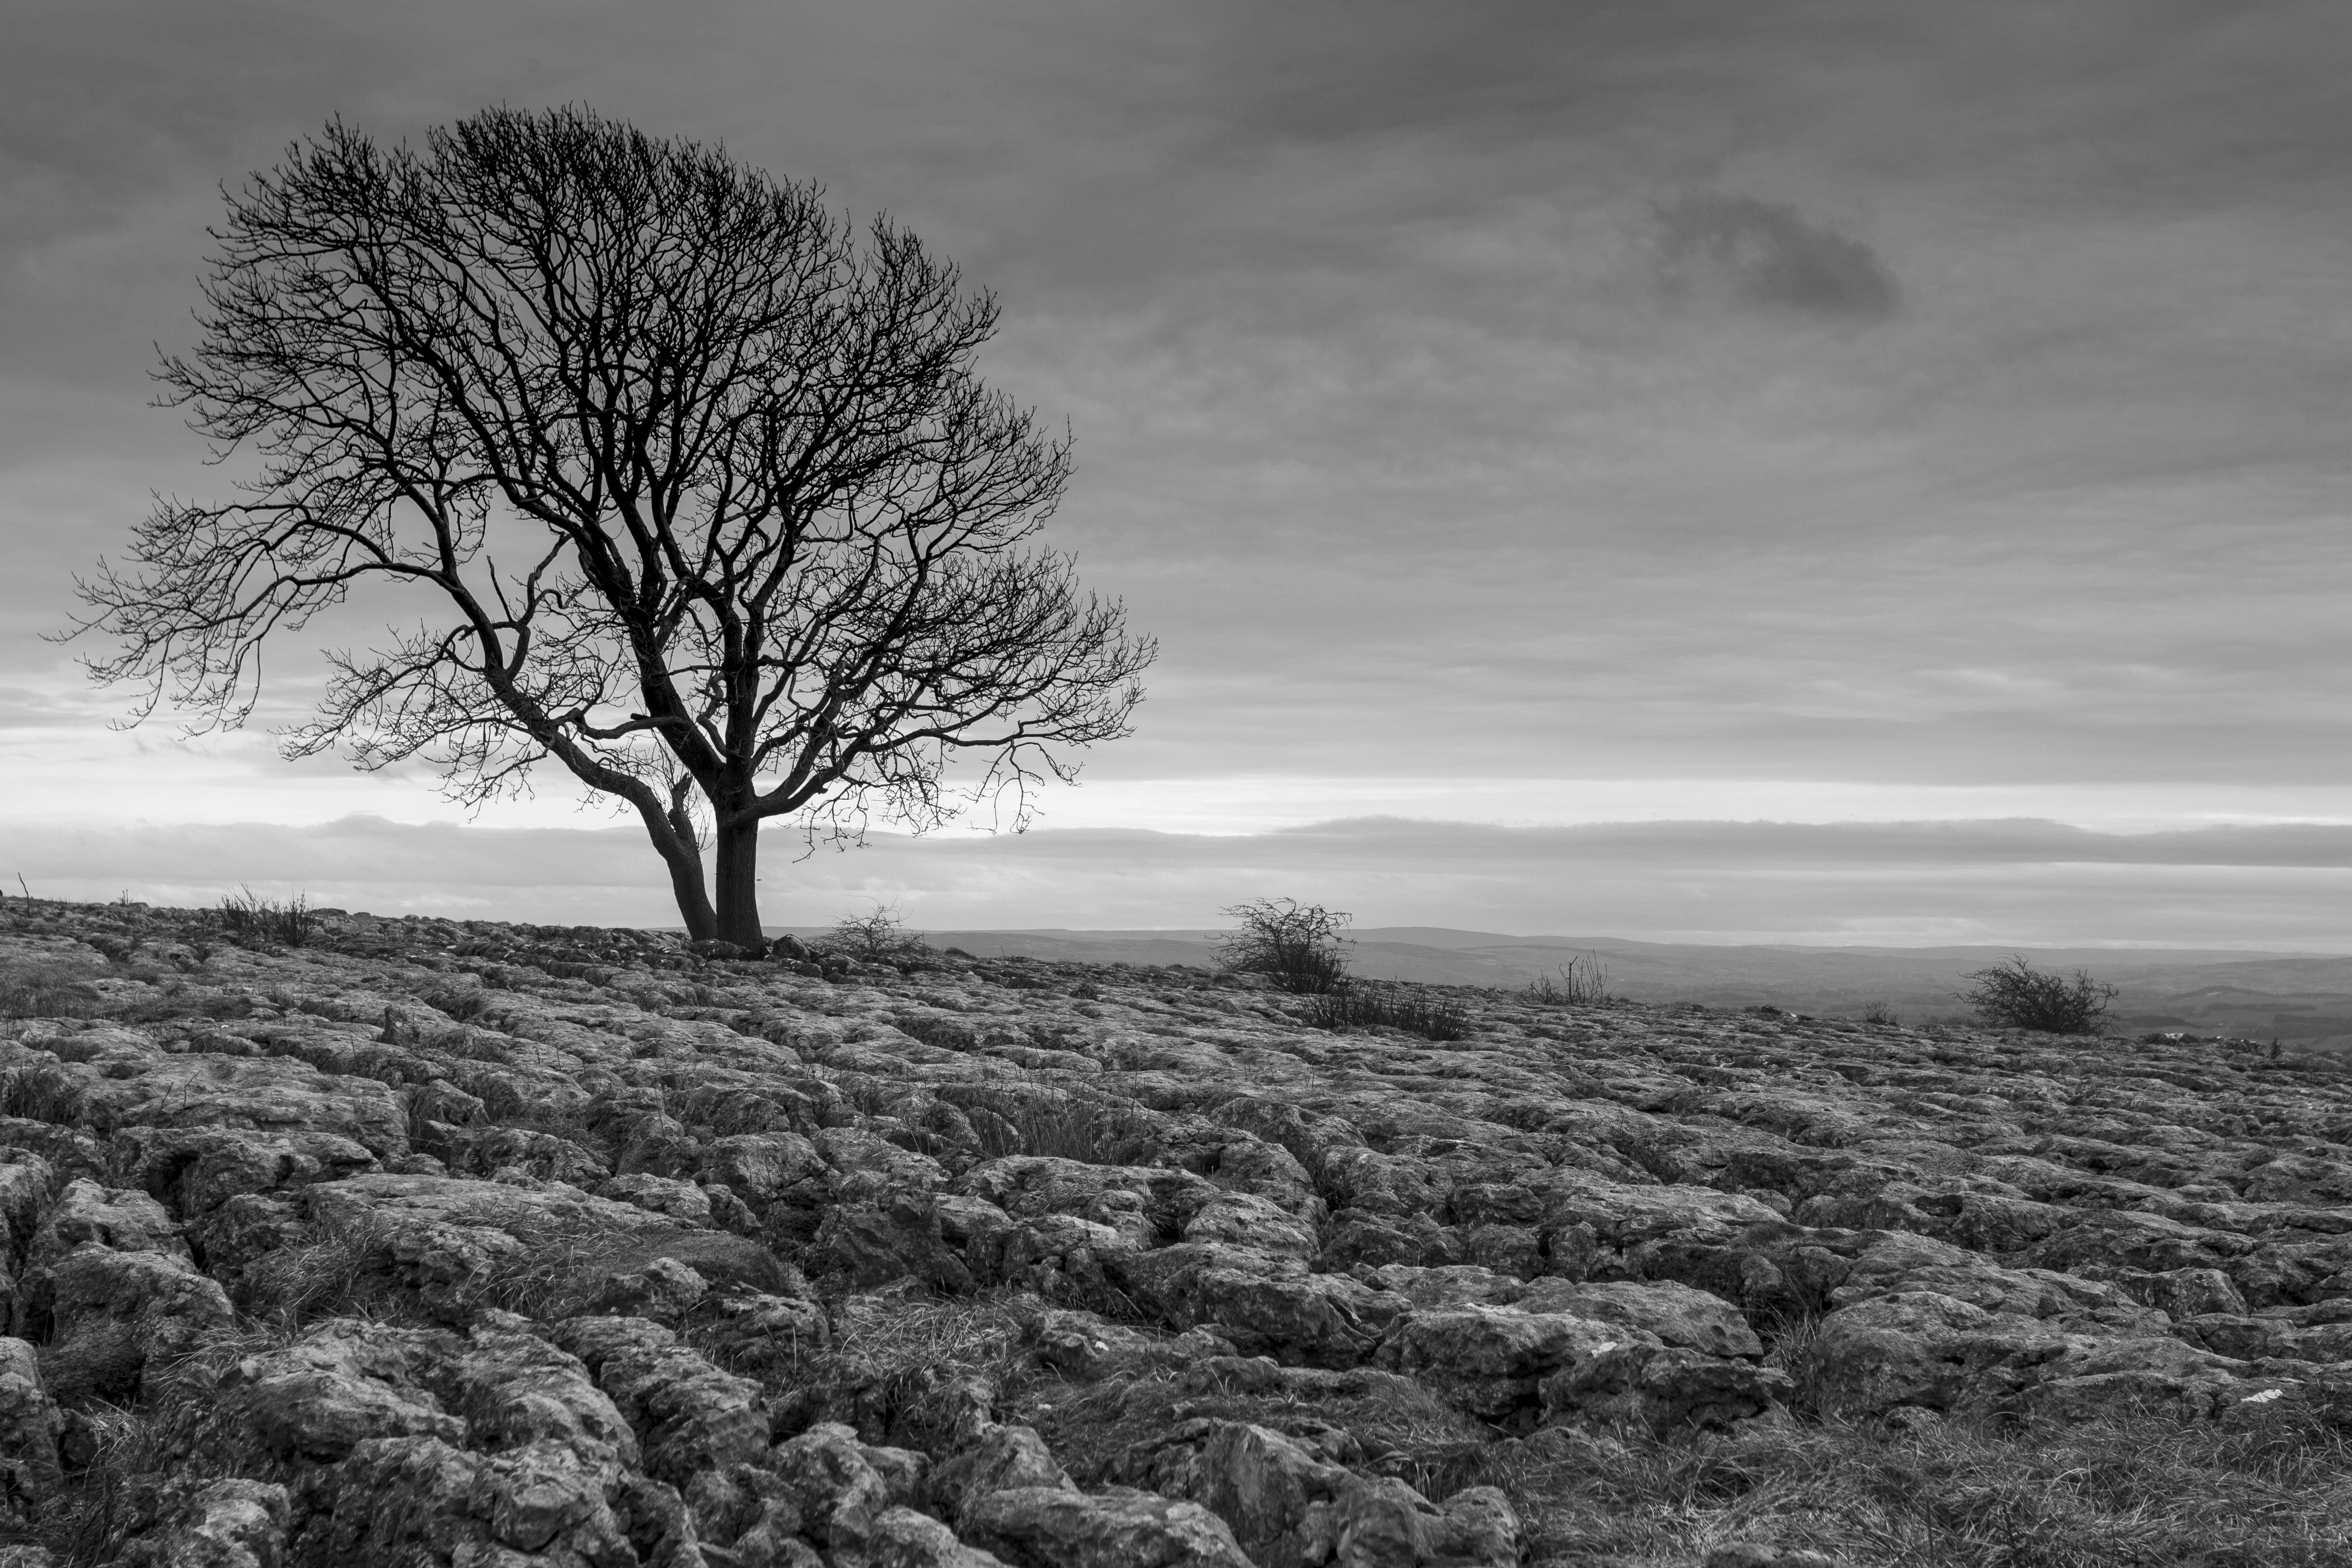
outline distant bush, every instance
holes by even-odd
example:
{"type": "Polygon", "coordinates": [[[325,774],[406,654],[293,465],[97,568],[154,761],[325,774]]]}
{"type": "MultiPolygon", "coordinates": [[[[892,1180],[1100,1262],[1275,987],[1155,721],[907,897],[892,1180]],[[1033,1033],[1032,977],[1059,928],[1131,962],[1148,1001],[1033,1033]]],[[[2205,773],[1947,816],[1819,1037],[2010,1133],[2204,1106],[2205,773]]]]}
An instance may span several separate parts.
{"type": "Polygon", "coordinates": [[[1344,979],[1312,1003],[1307,1020],[1314,1026],[1333,1029],[1352,1026],[1386,1026],[1412,1032],[1434,1041],[1458,1041],[1467,1034],[1468,1010],[1460,1003],[1415,987],[1344,979]]]}
{"type": "Polygon", "coordinates": [[[1228,973],[1265,974],[1295,994],[1329,994],[1344,983],[1346,966],[1341,932],[1351,918],[1349,914],[1286,899],[1253,900],[1221,911],[1238,922],[1239,930],[1217,945],[1221,964],[1228,973]]]}
{"type": "Polygon", "coordinates": [[[1899,1023],[1899,1018],[1888,1004],[1884,1001],[1873,1001],[1865,1005],[1864,1021],[1873,1025],[1893,1026],[1899,1023]]]}
{"type": "Polygon", "coordinates": [[[315,930],[316,920],[307,906],[306,895],[299,894],[283,905],[253,893],[249,888],[241,888],[241,895],[224,898],[219,908],[222,928],[233,935],[276,942],[289,947],[304,946],[315,930]]]}
{"type": "Polygon", "coordinates": [[[1988,1026],[2062,1034],[2097,1034],[2105,1031],[2109,1005],[2118,994],[2117,986],[2095,981],[2086,971],[2079,970],[2070,978],[2036,969],[2021,957],[2014,955],[2001,963],[1964,976],[1974,984],[1960,995],[1973,1007],[1979,1020],[1988,1026]]]}
{"type": "Polygon", "coordinates": [[[1528,1001],[1537,1005],[1588,1005],[1607,1003],[1611,998],[1608,987],[1608,973],[1595,953],[1587,953],[1559,968],[1559,978],[1540,977],[1526,990],[1528,1001]]]}
{"type": "Polygon", "coordinates": [[[896,910],[879,904],[870,914],[861,917],[845,917],[814,944],[824,952],[864,962],[887,962],[929,952],[919,933],[907,932],[896,910]]]}

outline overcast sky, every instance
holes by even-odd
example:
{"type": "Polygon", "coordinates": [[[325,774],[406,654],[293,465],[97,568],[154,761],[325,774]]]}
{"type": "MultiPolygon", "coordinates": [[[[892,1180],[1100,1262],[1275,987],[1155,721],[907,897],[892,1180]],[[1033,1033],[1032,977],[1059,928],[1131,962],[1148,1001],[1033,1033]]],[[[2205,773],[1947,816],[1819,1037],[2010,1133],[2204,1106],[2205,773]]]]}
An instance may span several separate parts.
{"type": "MultiPolygon", "coordinates": [[[[896,890],[934,924],[1192,925],[1263,892],[1349,900],[1370,921],[1641,936],[2349,946],[2344,836],[2266,824],[2352,825],[2352,15],[2337,4],[2010,3],[1282,4],[264,4],[14,0],[0,71],[0,850],[67,893],[102,882],[194,900],[228,885],[337,884],[337,901],[659,919],[657,863],[629,865],[561,786],[467,827],[425,780],[274,762],[267,734],[179,743],[168,729],[108,732],[128,695],[90,690],[41,632],[64,621],[71,573],[121,544],[152,489],[203,495],[221,483],[174,415],[146,406],[155,343],[182,348],[218,191],[336,114],[391,140],[491,104],[586,103],[652,132],[713,141],[864,216],[886,208],[1001,297],[1004,325],[982,368],[1076,436],[1080,474],[1051,534],[1162,644],[1136,738],[1101,751],[1024,842],[885,846],[818,872],[770,857],[771,919],[823,920],[852,890],[896,890]],[[335,823],[327,838],[467,869],[373,879],[257,829],[335,823]],[[2001,817],[2065,825],[1807,836],[1735,824],[1959,824],[2001,817]],[[551,842],[607,868],[592,882],[541,876],[551,842]],[[1693,825],[1601,841],[1561,826],[1664,819],[1693,825]],[[1669,893],[1708,879],[1742,893],[1710,913],[1669,893]]],[[[313,668],[296,646],[272,665],[272,715],[302,712],[313,668]]]]}

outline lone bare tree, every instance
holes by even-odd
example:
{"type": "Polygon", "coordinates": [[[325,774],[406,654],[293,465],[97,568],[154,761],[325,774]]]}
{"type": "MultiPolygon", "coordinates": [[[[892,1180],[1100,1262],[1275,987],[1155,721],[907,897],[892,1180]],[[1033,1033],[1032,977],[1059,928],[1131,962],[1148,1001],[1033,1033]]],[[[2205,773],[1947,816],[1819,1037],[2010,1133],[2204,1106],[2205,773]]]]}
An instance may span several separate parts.
{"type": "Polygon", "coordinates": [[[1009,787],[1025,817],[1029,784],[1076,772],[1057,750],[1127,735],[1153,644],[1129,635],[1122,605],[1079,594],[1069,560],[1032,543],[1071,477],[1069,446],[975,376],[974,353],[995,331],[997,305],[886,218],[862,236],[810,186],[773,179],[711,148],[649,137],[580,109],[535,113],[493,110],[388,149],[338,121],[231,194],[203,286],[199,346],[163,362],[159,378],[219,459],[251,462],[240,500],[209,506],[159,499],[122,572],[102,562],[80,594],[120,651],[86,661],[95,679],[144,681],[136,723],[169,694],[205,728],[243,723],[257,699],[261,645],[373,584],[391,584],[403,622],[375,650],[329,652],[333,674],[316,716],[285,732],[289,757],[343,748],[363,770],[421,758],[467,804],[516,789],[544,758],[635,810],[665,863],[688,932],[757,945],[756,851],[761,823],[793,815],[812,832],[853,833],[873,814],[923,827],[1009,787]],[[714,850],[715,901],[699,855],[705,826],[714,850]]]}

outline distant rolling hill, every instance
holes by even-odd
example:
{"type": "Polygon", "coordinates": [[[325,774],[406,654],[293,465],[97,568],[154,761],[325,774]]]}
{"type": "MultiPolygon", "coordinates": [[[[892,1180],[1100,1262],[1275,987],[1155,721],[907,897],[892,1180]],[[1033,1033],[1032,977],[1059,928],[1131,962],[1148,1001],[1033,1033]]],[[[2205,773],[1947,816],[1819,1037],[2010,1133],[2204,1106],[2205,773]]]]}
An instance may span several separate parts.
{"type": "MultiPolygon", "coordinates": [[[[1590,954],[1605,968],[1612,994],[1640,1001],[1693,1001],[1720,1007],[1769,1004],[1810,1014],[1857,1016],[1876,1002],[1910,1023],[1961,1016],[1965,975],[2018,952],[2039,967],[2070,973],[2079,968],[2119,986],[2116,1023],[2131,1032],[2177,1029],[2283,1041],[2305,1048],[2352,1049],[2352,954],[2109,948],[1723,946],[1474,931],[1424,926],[1358,929],[1349,951],[1351,972],[1371,978],[1507,989],[1525,987],[1590,954]]],[[[1212,966],[1220,932],[1207,930],[1045,930],[927,931],[925,941],[985,957],[1017,955],[1088,963],[1212,966]]],[[[771,928],[813,937],[817,928],[771,928]]]]}

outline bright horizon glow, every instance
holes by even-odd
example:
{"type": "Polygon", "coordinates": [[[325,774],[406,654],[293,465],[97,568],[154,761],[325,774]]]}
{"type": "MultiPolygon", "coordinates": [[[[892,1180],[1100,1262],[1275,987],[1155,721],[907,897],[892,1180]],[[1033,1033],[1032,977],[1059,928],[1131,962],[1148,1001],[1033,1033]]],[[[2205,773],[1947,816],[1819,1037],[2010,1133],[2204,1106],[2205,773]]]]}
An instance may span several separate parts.
{"type": "MultiPolygon", "coordinates": [[[[2352,824],[2352,784],[2156,782],[2087,784],[2061,782],[1948,784],[1795,778],[1437,778],[1237,774],[1164,778],[1118,776],[1116,754],[1105,753],[1074,788],[1049,784],[1035,794],[1037,828],[1127,828],[1238,837],[1368,816],[1514,826],[1698,820],[1801,823],[2047,820],[2108,833],[2153,832],[2212,825],[2352,824]]],[[[131,731],[20,729],[9,745],[6,824],[142,822],[325,824],[360,812],[403,823],[470,823],[500,827],[591,827],[626,818],[594,802],[583,805],[560,771],[548,766],[537,796],[494,803],[472,814],[443,798],[415,769],[367,775],[330,759],[287,764],[275,755],[273,737],[255,729],[182,741],[164,720],[131,731]],[[154,774],[170,773],[169,812],[158,812],[154,774]]],[[[985,807],[940,831],[951,837],[996,832],[985,807]]]]}

